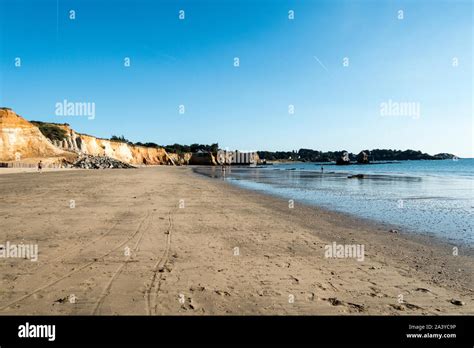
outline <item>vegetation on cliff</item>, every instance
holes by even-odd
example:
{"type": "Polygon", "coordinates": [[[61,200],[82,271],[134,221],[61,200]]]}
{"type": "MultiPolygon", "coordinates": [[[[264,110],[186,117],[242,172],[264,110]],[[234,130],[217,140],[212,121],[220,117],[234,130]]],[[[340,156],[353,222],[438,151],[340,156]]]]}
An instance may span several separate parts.
{"type": "Polygon", "coordinates": [[[61,141],[67,137],[67,132],[63,129],[59,127],[55,124],[42,122],[40,121],[30,121],[33,125],[37,126],[41,132],[44,136],[51,140],[57,140],[61,141]]]}
{"type": "Polygon", "coordinates": [[[178,154],[182,153],[186,153],[190,152],[191,153],[204,152],[216,154],[218,152],[219,148],[218,142],[210,145],[204,144],[200,144],[182,145],[178,144],[168,145],[164,146],[164,147],[167,152],[178,153],[178,154]]]}
{"type": "Polygon", "coordinates": [[[126,143],[130,145],[134,145],[133,142],[132,142],[127,139],[122,135],[120,136],[112,135],[110,139],[109,139],[110,141],[121,142],[126,143]]]}
{"type": "Polygon", "coordinates": [[[119,141],[128,143],[133,145],[146,147],[157,148],[163,148],[169,153],[174,153],[178,154],[191,153],[203,152],[216,154],[219,149],[218,142],[210,145],[204,144],[197,144],[197,143],[189,145],[182,145],[176,143],[172,145],[160,145],[152,142],[148,142],[144,143],[140,142],[133,143],[128,140],[123,136],[117,137],[119,136],[112,136],[110,140],[115,141],[119,141]]]}

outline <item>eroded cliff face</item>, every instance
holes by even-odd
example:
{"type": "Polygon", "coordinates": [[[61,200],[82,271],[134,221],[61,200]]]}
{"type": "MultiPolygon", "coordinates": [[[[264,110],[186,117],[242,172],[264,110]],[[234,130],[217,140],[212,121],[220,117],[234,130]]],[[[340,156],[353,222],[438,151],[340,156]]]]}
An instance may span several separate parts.
{"type": "Polygon", "coordinates": [[[82,155],[107,156],[132,165],[159,165],[163,164],[180,165],[192,164],[205,165],[216,165],[215,156],[209,153],[200,153],[168,154],[165,149],[161,148],[139,146],[117,141],[113,141],[75,132],[68,124],[57,124],[39,123],[40,127],[45,126],[62,129],[65,134],[65,138],[61,140],[51,140],[44,136],[36,124],[29,122],[8,108],[0,108],[0,162],[7,162],[32,163],[40,159],[45,163],[54,163],[59,166],[76,161],[82,155]]]}
{"type": "Polygon", "coordinates": [[[180,154],[176,153],[169,153],[168,151],[168,155],[172,160],[175,165],[188,165],[192,156],[192,153],[188,152],[180,154]]]}
{"type": "Polygon", "coordinates": [[[97,156],[108,156],[127,163],[138,165],[175,164],[169,156],[163,148],[152,148],[130,145],[126,143],[112,141],[78,133],[67,125],[54,124],[66,132],[66,138],[60,141],[56,139],[52,141],[43,135],[37,126],[29,122],[10,109],[4,108],[0,110],[0,161],[23,161],[34,158],[39,159],[55,158],[72,162],[82,154],[97,156]]]}
{"type": "Polygon", "coordinates": [[[36,126],[27,121],[10,109],[2,108],[0,111],[0,161],[21,161],[28,158],[49,158],[54,157],[67,159],[71,159],[75,156],[73,153],[65,151],[53,145],[41,132],[36,126]]]}
{"type": "Polygon", "coordinates": [[[114,158],[127,163],[138,165],[144,164],[149,165],[170,164],[174,164],[172,159],[168,155],[166,151],[162,148],[155,148],[132,145],[122,142],[114,141],[98,138],[88,135],[77,133],[67,125],[56,125],[66,131],[67,137],[61,141],[56,140],[52,142],[55,146],[64,150],[71,151],[81,154],[86,154],[96,156],[106,156],[114,158]]]}

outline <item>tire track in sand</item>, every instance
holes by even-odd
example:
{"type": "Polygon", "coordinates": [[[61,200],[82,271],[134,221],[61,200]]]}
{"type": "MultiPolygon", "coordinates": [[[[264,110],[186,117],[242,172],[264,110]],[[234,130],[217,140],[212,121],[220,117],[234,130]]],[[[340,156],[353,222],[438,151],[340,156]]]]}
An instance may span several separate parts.
{"type": "MultiPolygon", "coordinates": [[[[110,293],[110,290],[114,281],[116,280],[122,271],[131,260],[130,255],[122,263],[113,273],[102,293],[97,300],[93,310],[91,314],[96,315],[105,299],[110,293]]],[[[146,219],[146,226],[142,229],[143,224],[139,227],[142,231],[142,232],[131,251],[136,252],[143,237],[145,233],[149,228],[151,224],[151,220],[152,214],[148,214],[148,216],[146,219]]]]}
{"type": "Polygon", "coordinates": [[[92,245],[93,245],[99,241],[104,238],[112,232],[118,224],[118,221],[115,221],[109,229],[104,233],[100,235],[88,242],[83,245],[77,245],[69,249],[68,249],[62,253],[51,259],[45,261],[51,263],[66,258],[71,255],[72,252],[74,257],[75,256],[79,254],[85,249],[92,245]],[[75,252],[79,249],[79,253],[75,253],[75,252]]]}
{"type": "Polygon", "coordinates": [[[145,292],[145,296],[146,308],[147,315],[157,314],[156,309],[157,305],[156,300],[161,287],[162,277],[162,273],[157,277],[158,273],[163,271],[165,266],[169,259],[169,254],[171,246],[171,234],[173,226],[173,212],[176,208],[169,211],[168,216],[168,228],[166,232],[166,240],[165,249],[162,255],[153,268],[153,272],[151,280],[145,292]]]}
{"type": "MultiPolygon", "coordinates": [[[[95,238],[86,243],[82,245],[80,244],[75,246],[68,249],[56,256],[50,259],[46,259],[45,263],[52,263],[58,261],[63,261],[68,258],[72,258],[70,257],[79,255],[86,249],[90,246],[95,244],[107,236],[113,231],[120,221],[118,219],[114,221],[112,219],[112,226],[107,229],[106,232],[101,234],[95,238]],[[79,252],[75,251],[79,250],[79,252]]],[[[34,270],[36,272],[47,266],[43,264],[38,264],[34,270]]],[[[129,214],[130,210],[129,209],[125,215],[129,214]]]]}
{"type": "Polygon", "coordinates": [[[136,230],[131,234],[122,242],[110,250],[100,256],[85,264],[69,272],[68,272],[52,281],[31,291],[30,292],[7,304],[0,307],[0,311],[4,310],[11,306],[28,298],[39,292],[48,288],[73,275],[74,274],[79,272],[86,268],[111,254],[112,253],[122,247],[128,242],[135,237],[140,230],[143,224],[147,219],[150,214],[149,210],[140,222],[136,230]]]}

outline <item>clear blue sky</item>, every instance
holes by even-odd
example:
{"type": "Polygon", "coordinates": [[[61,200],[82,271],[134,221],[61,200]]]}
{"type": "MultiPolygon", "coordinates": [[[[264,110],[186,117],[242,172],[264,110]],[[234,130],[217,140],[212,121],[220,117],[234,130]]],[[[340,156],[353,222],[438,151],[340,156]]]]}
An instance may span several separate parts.
{"type": "Polygon", "coordinates": [[[219,142],[220,146],[243,150],[290,150],[302,148],[357,151],[374,148],[415,149],[430,153],[447,152],[473,157],[473,8],[472,1],[406,1],[228,0],[224,1],[178,0],[161,1],[133,0],[0,0],[0,105],[10,107],[27,119],[69,123],[77,131],[103,137],[122,134],[132,141],[150,141],[162,144],[219,142]],[[55,116],[55,104],[65,99],[75,102],[95,102],[97,115],[94,120],[79,116],[55,116]],[[390,100],[397,102],[415,102],[420,104],[420,117],[380,115],[380,103],[390,100]],[[131,68],[123,67],[124,57],[131,57],[131,68]],[[233,67],[233,57],[240,57],[240,68],[233,67]],[[76,20],[68,19],[70,9],[76,10],[76,20]],[[295,10],[295,20],[288,20],[288,10],[295,10]],[[185,10],[185,20],[178,20],[179,9],[185,10]],[[178,114],[179,104],[185,105],[186,114],[178,114]],[[15,57],[21,57],[22,67],[15,67],[15,57]],[[288,113],[289,104],[296,106],[294,115],[288,113]],[[343,67],[343,57],[349,57],[349,67],[343,67]],[[404,20],[398,20],[399,10],[404,10],[404,20]],[[458,58],[459,66],[453,67],[453,57],[458,58]]]}

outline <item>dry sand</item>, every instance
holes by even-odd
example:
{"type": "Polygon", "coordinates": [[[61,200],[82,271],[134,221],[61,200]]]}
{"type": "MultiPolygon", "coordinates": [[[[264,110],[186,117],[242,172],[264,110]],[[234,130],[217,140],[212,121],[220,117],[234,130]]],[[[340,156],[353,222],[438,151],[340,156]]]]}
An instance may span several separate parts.
{"type": "Polygon", "coordinates": [[[245,314],[474,314],[473,257],[461,248],[458,256],[452,256],[452,246],[429,238],[389,233],[388,227],[295,203],[295,208],[289,209],[287,201],[236,188],[223,182],[194,174],[190,168],[163,166],[130,170],[70,171],[0,175],[0,243],[38,243],[40,257],[36,263],[26,259],[0,258],[0,314],[245,314]],[[365,260],[324,258],[325,245],[333,242],[344,244],[365,244],[365,260]],[[463,305],[450,303],[453,299],[463,301],[463,305]],[[71,200],[75,201],[75,208],[70,208],[71,200]]]}

